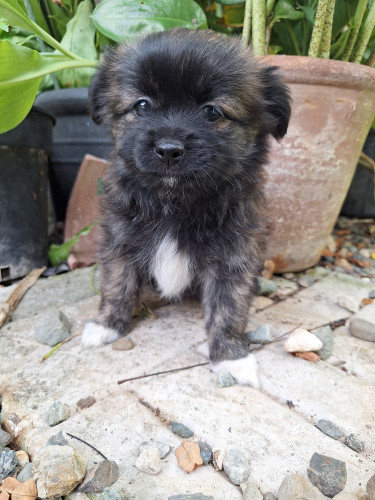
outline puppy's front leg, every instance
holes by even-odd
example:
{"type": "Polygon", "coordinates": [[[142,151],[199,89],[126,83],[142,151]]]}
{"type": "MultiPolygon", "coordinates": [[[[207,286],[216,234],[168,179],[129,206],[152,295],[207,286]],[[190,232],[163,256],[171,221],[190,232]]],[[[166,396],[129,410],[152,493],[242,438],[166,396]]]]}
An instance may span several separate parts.
{"type": "Polygon", "coordinates": [[[126,258],[117,256],[114,259],[108,260],[102,264],[102,296],[100,305],[99,314],[95,320],[86,324],[82,336],[82,344],[87,347],[94,347],[113,342],[125,335],[129,327],[133,310],[137,304],[139,297],[141,283],[141,279],[137,270],[134,265],[126,258]]]}
{"type": "Polygon", "coordinates": [[[225,269],[217,269],[215,273],[210,273],[205,276],[203,287],[203,301],[202,305],[205,313],[206,329],[208,337],[209,355],[212,371],[229,371],[239,384],[250,385],[257,388],[259,387],[256,362],[254,355],[249,353],[245,335],[245,330],[248,319],[248,315],[254,284],[254,278],[251,274],[225,269]]]}

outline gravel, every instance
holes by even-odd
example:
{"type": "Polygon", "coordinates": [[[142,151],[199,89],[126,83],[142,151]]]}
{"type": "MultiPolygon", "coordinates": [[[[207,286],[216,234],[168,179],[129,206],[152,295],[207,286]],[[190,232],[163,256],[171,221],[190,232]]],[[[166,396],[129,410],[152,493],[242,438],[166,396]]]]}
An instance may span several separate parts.
{"type": "Polygon", "coordinates": [[[251,343],[258,344],[265,344],[271,341],[270,326],[267,324],[263,324],[265,325],[261,325],[254,330],[247,332],[246,333],[246,338],[248,343],[251,344],[251,343]]]}
{"type": "Polygon", "coordinates": [[[273,494],[271,492],[267,492],[263,497],[263,500],[277,500],[277,497],[273,494]]]}
{"type": "Polygon", "coordinates": [[[12,436],[7,432],[0,428],[0,451],[1,449],[1,448],[5,448],[12,440],[12,436]]]}
{"type": "Polygon", "coordinates": [[[193,494],[182,494],[170,496],[169,495],[168,500],[214,500],[214,497],[210,495],[211,496],[207,496],[200,493],[195,493],[193,494]]]}
{"type": "Polygon", "coordinates": [[[200,441],[198,443],[200,450],[200,455],[203,460],[203,462],[206,466],[212,459],[212,449],[207,443],[200,441]]]}
{"type": "Polygon", "coordinates": [[[119,477],[119,469],[117,463],[113,461],[108,460],[104,460],[87,471],[83,481],[79,486],[77,490],[78,492],[93,493],[103,492],[107,488],[111,486],[119,477]]]}
{"type": "Polygon", "coordinates": [[[360,311],[352,317],[349,324],[349,328],[351,335],[364,340],[368,341],[375,342],[375,302],[366,306],[360,311]]]}
{"type": "Polygon", "coordinates": [[[224,371],[220,371],[218,375],[217,382],[217,386],[221,388],[224,387],[228,387],[232,386],[236,384],[236,381],[229,372],[224,371]]]}
{"type": "Polygon", "coordinates": [[[236,449],[231,449],[227,451],[227,452],[223,461],[223,467],[225,472],[229,479],[233,484],[238,485],[245,482],[248,478],[250,473],[249,465],[247,460],[245,456],[240,450],[236,449]]]}
{"type": "Polygon", "coordinates": [[[51,427],[56,425],[66,420],[69,416],[69,407],[61,402],[57,401],[53,403],[53,404],[49,409],[48,411],[47,418],[48,425],[51,427]]]}
{"type": "Polygon", "coordinates": [[[240,487],[242,491],[244,500],[263,500],[263,496],[259,490],[256,484],[249,480],[245,482],[240,484],[240,487]]]}
{"type": "Polygon", "coordinates": [[[154,446],[158,448],[160,454],[160,458],[163,459],[168,456],[171,451],[172,451],[172,447],[164,443],[157,441],[153,442],[149,442],[148,441],[141,443],[141,444],[139,448],[138,456],[141,454],[144,449],[148,446],[154,446]]]}
{"type": "Polygon", "coordinates": [[[366,486],[366,490],[368,498],[368,500],[375,500],[375,474],[373,474],[368,481],[366,486]]]}
{"type": "Polygon", "coordinates": [[[52,435],[49,439],[47,443],[49,445],[53,445],[64,446],[68,445],[68,442],[63,435],[62,431],[61,430],[58,434],[52,435]]]}
{"type": "Polygon", "coordinates": [[[362,452],[364,448],[363,443],[353,434],[351,434],[345,437],[345,444],[352,449],[357,452],[362,452]]]}
{"type": "Polygon", "coordinates": [[[37,340],[43,344],[48,345],[52,347],[66,339],[70,337],[70,326],[69,321],[65,314],[58,310],[50,310],[48,314],[44,316],[38,324],[35,329],[35,336],[37,340]]]}
{"type": "Polygon", "coordinates": [[[325,498],[319,490],[310,483],[309,483],[305,477],[296,474],[292,474],[284,478],[278,492],[277,496],[278,500],[324,500],[325,498]]]}
{"type": "Polygon", "coordinates": [[[322,419],[317,422],[316,426],[317,428],[323,432],[323,433],[336,440],[340,439],[344,437],[344,434],[338,426],[327,420],[322,419]]]}
{"type": "Polygon", "coordinates": [[[322,360],[326,360],[331,356],[333,348],[334,340],[333,333],[331,327],[328,325],[310,331],[320,339],[323,344],[322,348],[316,352],[322,360]]]}
{"type": "Polygon", "coordinates": [[[17,480],[21,482],[24,482],[32,478],[33,476],[33,464],[30,462],[25,465],[17,476],[17,480]]]}
{"type": "Polygon", "coordinates": [[[175,422],[173,421],[171,425],[172,427],[172,431],[173,433],[178,435],[183,438],[189,438],[193,436],[194,432],[192,431],[182,423],[175,422]]]}
{"type": "Polygon", "coordinates": [[[153,445],[147,445],[142,451],[136,460],[136,464],[137,469],[143,472],[154,475],[158,474],[162,470],[162,466],[160,454],[158,447],[153,445]]]}
{"type": "Polygon", "coordinates": [[[315,452],[310,460],[309,467],[307,471],[311,483],[315,486],[325,495],[331,498],[341,492],[344,488],[346,483],[347,477],[346,467],[345,463],[339,460],[316,453],[315,452]]]}
{"type": "Polygon", "coordinates": [[[0,453],[0,478],[3,479],[14,474],[16,466],[18,465],[18,461],[16,452],[12,450],[5,450],[0,453]]]}

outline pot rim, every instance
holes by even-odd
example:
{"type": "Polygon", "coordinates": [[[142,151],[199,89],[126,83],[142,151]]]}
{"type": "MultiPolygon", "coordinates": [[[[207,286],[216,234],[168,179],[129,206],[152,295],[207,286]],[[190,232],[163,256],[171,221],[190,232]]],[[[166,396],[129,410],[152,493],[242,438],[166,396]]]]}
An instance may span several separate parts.
{"type": "Polygon", "coordinates": [[[268,65],[271,64],[277,66],[284,75],[285,83],[308,84],[318,84],[344,88],[357,89],[363,90],[366,89],[373,91],[375,90],[375,69],[365,65],[349,62],[303,56],[277,55],[267,55],[258,59],[268,65]]]}

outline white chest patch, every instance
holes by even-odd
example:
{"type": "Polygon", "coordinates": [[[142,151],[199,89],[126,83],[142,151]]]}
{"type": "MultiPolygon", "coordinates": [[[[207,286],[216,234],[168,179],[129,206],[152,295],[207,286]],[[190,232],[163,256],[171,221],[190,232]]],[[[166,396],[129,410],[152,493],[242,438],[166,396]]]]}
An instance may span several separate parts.
{"type": "Polygon", "coordinates": [[[156,280],[160,291],[163,296],[167,298],[179,297],[191,282],[192,278],[192,274],[189,268],[189,259],[184,253],[178,250],[177,244],[176,240],[167,235],[161,242],[151,263],[151,267],[150,271],[152,275],[156,280]]]}

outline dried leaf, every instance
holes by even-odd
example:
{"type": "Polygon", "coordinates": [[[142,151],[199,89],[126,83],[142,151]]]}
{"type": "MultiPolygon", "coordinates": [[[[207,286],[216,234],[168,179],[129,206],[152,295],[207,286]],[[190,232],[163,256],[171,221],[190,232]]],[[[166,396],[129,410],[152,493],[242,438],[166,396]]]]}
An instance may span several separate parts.
{"type": "Polygon", "coordinates": [[[272,260],[266,260],[264,263],[264,268],[262,272],[262,277],[266,279],[271,279],[275,270],[275,268],[276,266],[274,261],[272,260]]]}
{"type": "Polygon", "coordinates": [[[373,299],[371,298],[363,298],[361,302],[361,303],[363,306],[371,304],[373,301],[373,299]]]}
{"type": "MultiPolygon", "coordinates": [[[[37,490],[35,482],[32,478],[22,483],[12,477],[6,478],[1,487],[2,491],[12,495],[11,496],[11,500],[35,500],[37,496],[37,490]]],[[[7,497],[4,497],[4,500],[7,500],[7,497]]],[[[3,500],[3,499],[0,495],[0,499],[3,500]]]]}
{"type": "Polygon", "coordinates": [[[351,231],[347,229],[338,229],[340,230],[336,230],[336,235],[340,236],[349,235],[351,234],[351,231]]]}
{"type": "Polygon", "coordinates": [[[200,449],[198,443],[189,441],[185,441],[176,449],[175,453],[177,458],[178,464],[185,472],[189,473],[193,471],[199,467],[203,464],[203,460],[200,454],[200,449]]]}
{"type": "Polygon", "coordinates": [[[309,351],[305,352],[298,352],[292,353],[295,355],[293,356],[299,357],[308,361],[315,362],[319,361],[320,358],[315,352],[309,351]]]}

